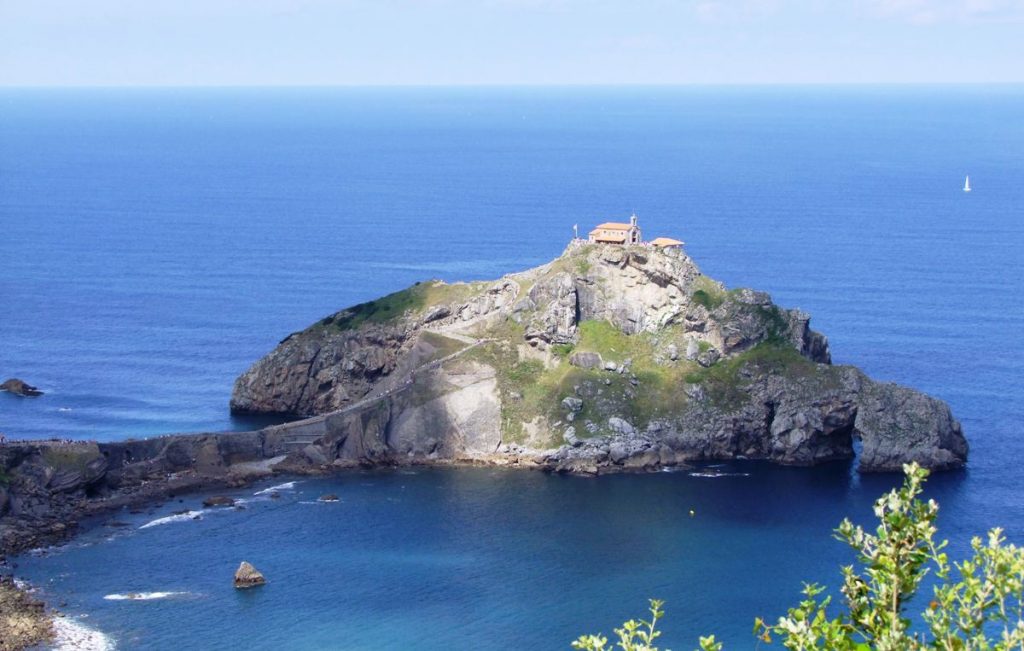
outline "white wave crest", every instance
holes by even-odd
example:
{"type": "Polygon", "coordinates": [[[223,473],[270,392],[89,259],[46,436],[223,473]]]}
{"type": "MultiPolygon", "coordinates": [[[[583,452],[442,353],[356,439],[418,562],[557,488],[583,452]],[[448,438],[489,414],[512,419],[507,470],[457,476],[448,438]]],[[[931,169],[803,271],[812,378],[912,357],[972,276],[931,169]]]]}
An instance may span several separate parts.
{"type": "Polygon", "coordinates": [[[750,475],[750,473],[735,473],[727,472],[711,471],[709,472],[690,472],[688,475],[692,477],[705,478],[740,477],[746,477],[750,475]]]}
{"type": "Polygon", "coordinates": [[[114,641],[108,636],[100,631],[87,627],[77,620],[66,617],[55,617],[53,621],[54,639],[52,645],[53,651],[109,651],[115,648],[114,641]]]}
{"type": "Polygon", "coordinates": [[[254,495],[264,495],[285,490],[294,490],[296,482],[294,481],[290,481],[263,489],[254,493],[254,495]]]}
{"type": "Polygon", "coordinates": [[[121,601],[123,600],[140,601],[163,599],[171,597],[185,596],[191,593],[180,591],[159,591],[157,592],[119,593],[110,594],[104,596],[104,600],[121,601]]]}
{"type": "Polygon", "coordinates": [[[194,519],[198,516],[201,517],[201,511],[191,511],[191,510],[184,513],[162,517],[149,522],[139,527],[139,529],[144,529],[156,526],[177,522],[182,522],[194,519]]]}

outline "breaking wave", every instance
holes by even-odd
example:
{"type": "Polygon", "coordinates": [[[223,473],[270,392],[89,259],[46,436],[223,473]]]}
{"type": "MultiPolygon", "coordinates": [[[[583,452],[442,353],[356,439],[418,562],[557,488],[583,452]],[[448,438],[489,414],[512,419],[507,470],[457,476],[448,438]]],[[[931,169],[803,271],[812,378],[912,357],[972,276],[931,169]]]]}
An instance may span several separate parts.
{"type": "Polygon", "coordinates": [[[254,495],[264,495],[285,490],[294,490],[296,482],[294,481],[291,481],[269,487],[261,490],[254,493],[254,495]]]}
{"type": "Polygon", "coordinates": [[[104,633],[86,626],[76,619],[65,617],[54,617],[53,622],[54,637],[51,648],[55,651],[109,651],[115,648],[114,640],[104,633]]]}
{"type": "Polygon", "coordinates": [[[104,600],[119,601],[125,600],[128,601],[144,601],[162,599],[172,597],[185,596],[191,594],[183,591],[158,591],[156,592],[120,593],[109,594],[104,596],[104,600]]]}
{"type": "Polygon", "coordinates": [[[155,519],[139,527],[139,529],[144,529],[156,526],[178,522],[182,522],[199,518],[200,520],[202,516],[202,511],[191,511],[191,510],[184,513],[167,516],[155,519]]]}

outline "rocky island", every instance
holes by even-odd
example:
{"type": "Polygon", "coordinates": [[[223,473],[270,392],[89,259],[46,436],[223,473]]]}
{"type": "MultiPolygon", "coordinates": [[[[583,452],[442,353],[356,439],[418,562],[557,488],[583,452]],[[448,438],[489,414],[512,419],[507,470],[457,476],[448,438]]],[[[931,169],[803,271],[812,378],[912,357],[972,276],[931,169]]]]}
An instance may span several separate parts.
{"type": "Polygon", "coordinates": [[[356,466],[487,464],[585,474],[650,471],[704,460],[757,459],[798,466],[854,457],[858,440],[860,471],[897,471],[910,460],[937,471],[964,465],[969,447],[947,404],[909,388],[873,381],[854,367],[832,365],[827,339],[810,328],[807,314],[777,307],[766,293],[728,288],[704,275],[674,240],[665,246],[573,241],[561,256],[547,264],[490,282],[455,283],[425,282],[380,299],[341,310],[288,337],[237,379],[230,404],[234,411],[293,416],[298,420],[256,431],[183,434],[117,442],[23,441],[0,444],[0,556],[71,536],[82,519],[195,491],[242,484],[280,472],[318,473],[356,466]]]}
{"type": "Polygon", "coordinates": [[[777,307],[766,293],[745,289],[729,289],[703,274],[674,239],[667,246],[576,240],[553,262],[491,282],[461,283],[425,282],[374,301],[344,309],[288,337],[236,381],[230,405],[237,412],[293,415],[308,420],[278,428],[291,431],[295,451],[288,464],[295,468],[358,463],[374,465],[455,461],[509,464],[583,473],[652,469],[698,460],[747,458],[801,466],[854,456],[854,440],[860,441],[860,471],[896,471],[911,460],[933,469],[956,468],[966,461],[968,446],[946,403],[906,387],[875,382],[854,367],[832,365],[827,339],[810,328],[808,314],[777,307]]]}

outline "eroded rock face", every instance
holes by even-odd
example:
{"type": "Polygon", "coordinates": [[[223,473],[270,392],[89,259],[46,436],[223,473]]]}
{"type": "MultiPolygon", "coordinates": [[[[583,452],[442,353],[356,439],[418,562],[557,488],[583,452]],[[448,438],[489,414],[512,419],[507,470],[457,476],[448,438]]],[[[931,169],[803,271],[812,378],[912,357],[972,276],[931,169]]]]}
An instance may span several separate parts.
{"type": "Polygon", "coordinates": [[[669,255],[656,250],[639,247],[604,247],[593,256],[586,269],[575,278],[579,299],[579,320],[607,320],[625,333],[653,332],[682,318],[691,301],[692,285],[701,274],[690,259],[680,252],[669,255]]]}
{"type": "Polygon", "coordinates": [[[360,399],[379,381],[395,369],[399,356],[408,351],[411,330],[404,327],[371,326],[355,331],[340,331],[328,325],[286,339],[269,355],[261,360],[236,380],[231,400],[231,410],[239,412],[309,415],[335,410],[360,399]]]}
{"type": "Polygon", "coordinates": [[[904,463],[916,461],[926,468],[945,469],[958,467],[964,463],[968,453],[968,445],[959,422],[955,419],[946,403],[911,389],[893,384],[871,383],[862,391],[855,426],[863,442],[860,465],[862,469],[873,471],[899,471],[904,463]]]}
{"type": "Polygon", "coordinates": [[[536,283],[530,291],[527,302],[519,306],[521,310],[531,310],[533,315],[526,328],[525,339],[534,344],[539,340],[549,344],[561,344],[570,343],[575,340],[579,309],[577,292],[573,276],[565,271],[545,278],[536,283]]]}

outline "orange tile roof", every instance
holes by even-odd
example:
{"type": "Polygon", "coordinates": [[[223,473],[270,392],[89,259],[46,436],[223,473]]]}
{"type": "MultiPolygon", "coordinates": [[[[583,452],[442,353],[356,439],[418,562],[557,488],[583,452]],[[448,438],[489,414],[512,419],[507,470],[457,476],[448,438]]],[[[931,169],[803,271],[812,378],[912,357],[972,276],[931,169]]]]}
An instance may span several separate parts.
{"type": "Polygon", "coordinates": [[[628,230],[632,227],[631,224],[625,223],[611,222],[607,222],[598,225],[594,230],[600,230],[598,229],[609,230],[620,230],[624,231],[628,230]]]}
{"type": "Polygon", "coordinates": [[[649,243],[655,246],[665,247],[676,246],[681,246],[686,243],[675,239],[664,237],[657,237],[649,243]]]}
{"type": "Polygon", "coordinates": [[[621,235],[594,235],[593,237],[595,241],[605,243],[612,243],[621,244],[625,242],[626,238],[625,234],[621,235]]]}

